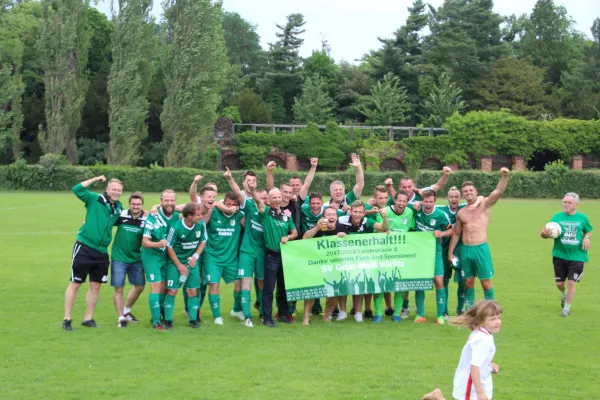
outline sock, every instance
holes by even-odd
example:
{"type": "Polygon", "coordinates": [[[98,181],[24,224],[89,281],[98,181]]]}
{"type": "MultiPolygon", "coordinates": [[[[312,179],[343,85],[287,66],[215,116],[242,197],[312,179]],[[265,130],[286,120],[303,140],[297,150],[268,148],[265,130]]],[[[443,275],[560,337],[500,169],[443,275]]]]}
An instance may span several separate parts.
{"type": "Polygon", "coordinates": [[[259,287],[257,297],[260,305],[259,310],[259,315],[263,315],[263,289],[260,289],[259,287]]]}
{"type": "Polygon", "coordinates": [[[164,300],[164,306],[165,320],[168,321],[172,321],[173,319],[173,314],[175,302],[175,296],[170,295],[166,294],[164,300]]]}
{"type": "Polygon", "coordinates": [[[161,314],[164,315],[164,306],[165,294],[160,293],[159,296],[159,302],[161,310],[160,311],[161,314]]]}
{"type": "Polygon", "coordinates": [[[424,304],[425,298],[425,292],[423,291],[416,291],[415,294],[415,299],[417,311],[417,315],[421,317],[425,316],[424,304]]]}
{"type": "Polygon", "coordinates": [[[189,314],[188,303],[188,297],[187,290],[184,289],[182,292],[183,297],[184,301],[184,304],[185,312],[188,312],[189,314]]]}
{"type": "Polygon", "coordinates": [[[465,306],[467,310],[471,308],[474,304],[475,300],[475,289],[473,288],[465,288],[465,306]]]}
{"type": "Polygon", "coordinates": [[[157,324],[155,323],[160,323],[161,309],[160,299],[160,295],[156,293],[150,293],[148,298],[149,302],[149,304],[152,320],[152,325],[157,324]]]}
{"type": "Polygon", "coordinates": [[[396,316],[400,316],[402,305],[404,292],[395,292],[394,295],[394,311],[393,315],[396,316]]]}
{"type": "Polygon", "coordinates": [[[374,294],[374,300],[375,316],[383,316],[383,307],[384,297],[383,293],[379,294],[374,294]]]}
{"type": "Polygon", "coordinates": [[[199,309],[202,307],[204,300],[206,296],[207,289],[207,285],[205,284],[201,284],[200,289],[198,293],[199,299],[199,309]]]}
{"type": "Polygon", "coordinates": [[[409,300],[407,299],[403,299],[402,306],[403,309],[407,309],[409,306],[409,300]]]}
{"type": "Polygon", "coordinates": [[[484,290],[484,298],[487,300],[494,300],[495,298],[494,289],[492,288],[488,290],[484,290]]]}
{"type": "Polygon", "coordinates": [[[238,292],[234,290],[233,296],[234,300],[233,311],[236,312],[242,311],[241,300],[241,292],[238,292]]]}
{"type": "Polygon", "coordinates": [[[462,279],[459,283],[458,281],[457,296],[458,301],[457,306],[457,313],[460,311],[464,310],[465,302],[465,289],[464,282],[462,279]]]}
{"type": "Polygon", "coordinates": [[[123,312],[123,314],[126,314],[131,312],[131,308],[124,307],[123,312]]]}
{"type": "Polygon", "coordinates": [[[449,290],[448,292],[449,283],[449,279],[444,279],[443,282],[443,284],[445,292],[445,308],[444,312],[445,314],[449,314],[448,309],[448,296],[449,290]]]}
{"type": "Polygon", "coordinates": [[[199,300],[198,296],[187,296],[187,308],[189,311],[189,321],[196,321],[198,313],[199,307],[199,300]]]}
{"type": "Polygon", "coordinates": [[[241,294],[241,307],[245,318],[251,318],[251,291],[242,289],[241,294]]]}
{"type": "Polygon", "coordinates": [[[569,310],[570,310],[570,308],[571,304],[565,304],[564,309],[569,310]]]}
{"type": "Polygon", "coordinates": [[[221,317],[220,306],[220,295],[218,294],[209,294],[208,297],[210,307],[212,311],[213,316],[215,319],[221,317]]]}
{"type": "Polygon", "coordinates": [[[118,321],[124,321],[125,319],[125,317],[124,316],[120,316],[118,319],[118,321]]]}
{"type": "Polygon", "coordinates": [[[444,313],[447,308],[446,307],[446,292],[444,288],[440,289],[436,289],[437,316],[439,317],[443,317],[444,313]]]}
{"type": "Polygon", "coordinates": [[[296,309],[297,303],[296,301],[291,301],[293,302],[288,302],[288,315],[291,316],[295,313],[296,309]]]}

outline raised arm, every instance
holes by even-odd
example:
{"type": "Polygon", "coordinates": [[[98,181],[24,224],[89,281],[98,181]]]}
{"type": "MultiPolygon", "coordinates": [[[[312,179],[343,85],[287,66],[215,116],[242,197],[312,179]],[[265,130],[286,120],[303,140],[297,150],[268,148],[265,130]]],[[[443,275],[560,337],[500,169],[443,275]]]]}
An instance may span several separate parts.
{"type": "Polygon", "coordinates": [[[349,165],[356,169],[356,183],[353,189],[356,199],[360,199],[362,192],[364,188],[364,175],[362,165],[358,154],[353,153],[351,156],[352,161],[349,165]]]}
{"type": "Polygon", "coordinates": [[[273,170],[276,166],[276,163],[273,161],[269,161],[267,164],[267,176],[266,180],[267,184],[267,189],[268,191],[272,190],[275,186],[274,183],[273,170]]]}
{"type": "Polygon", "coordinates": [[[380,214],[382,218],[382,222],[380,224],[379,222],[375,223],[374,228],[376,231],[381,232],[385,232],[389,231],[390,227],[387,215],[385,208],[379,210],[379,214],[380,214]]]}
{"type": "Polygon", "coordinates": [[[196,175],[190,187],[189,192],[191,202],[196,203],[197,203],[198,198],[197,193],[197,187],[198,183],[204,178],[200,175],[196,175]]]}
{"type": "Polygon", "coordinates": [[[392,201],[395,199],[396,192],[393,185],[393,182],[392,178],[387,178],[384,183],[388,190],[390,197],[391,195],[392,201]]]}
{"type": "Polygon", "coordinates": [[[508,168],[503,167],[500,171],[501,171],[501,178],[495,189],[488,197],[484,199],[485,205],[486,207],[490,207],[497,203],[497,202],[506,189],[507,188],[509,172],[508,168]]]}
{"type": "Polygon", "coordinates": [[[431,186],[431,189],[437,193],[439,190],[443,189],[448,180],[450,175],[452,171],[450,167],[444,166],[442,172],[443,170],[443,173],[441,177],[436,183],[431,186]]]}
{"type": "Polygon", "coordinates": [[[228,183],[232,191],[236,196],[241,205],[245,200],[245,196],[242,192],[240,188],[235,181],[232,176],[231,172],[227,166],[225,171],[224,176],[228,183]]]}
{"type": "Polygon", "coordinates": [[[311,167],[309,171],[299,192],[299,197],[301,201],[304,201],[310,189],[310,187],[315,176],[316,171],[318,163],[318,158],[311,158],[310,161],[311,167]]]}
{"type": "Polygon", "coordinates": [[[261,214],[263,214],[264,213],[266,208],[265,205],[260,198],[254,189],[255,188],[249,188],[250,192],[250,194],[254,200],[257,207],[258,212],[261,214]]]}
{"type": "Polygon", "coordinates": [[[93,184],[97,182],[105,182],[106,180],[105,176],[103,175],[101,175],[87,180],[82,182],[81,181],[81,186],[85,188],[88,188],[93,184]]]}

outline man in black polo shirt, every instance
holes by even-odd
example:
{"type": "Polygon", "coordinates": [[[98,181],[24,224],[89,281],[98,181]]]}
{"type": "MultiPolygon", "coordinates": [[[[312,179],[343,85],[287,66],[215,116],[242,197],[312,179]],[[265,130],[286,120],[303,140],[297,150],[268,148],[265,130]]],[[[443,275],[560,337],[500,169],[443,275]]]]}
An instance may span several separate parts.
{"type": "Polygon", "coordinates": [[[284,276],[281,255],[281,245],[285,245],[288,241],[296,239],[298,235],[294,222],[281,208],[282,195],[279,189],[272,189],[269,193],[269,206],[265,206],[261,199],[253,188],[249,187],[250,193],[256,204],[257,209],[261,217],[261,223],[263,230],[265,245],[265,263],[264,280],[263,303],[263,321],[265,326],[270,327],[277,327],[272,318],[272,307],[275,284],[277,284],[277,301],[279,310],[278,321],[285,323],[291,323],[287,311],[287,305],[284,276]]]}
{"type": "Polygon", "coordinates": [[[85,282],[89,273],[90,279],[90,286],[86,298],[86,306],[85,317],[81,325],[88,327],[97,327],[93,317],[100,290],[101,284],[107,282],[109,261],[107,248],[112,240],[112,229],[117,221],[122,210],[122,204],[118,200],[122,193],[123,184],[118,179],[110,179],[102,196],[87,189],[94,183],[107,181],[103,175],[79,183],[72,189],[75,195],[86,205],[86,215],[84,223],[78,232],[72,255],[71,273],[70,282],[65,293],[65,310],[63,324],[63,330],[72,331],[71,313],[81,284],[85,282]]]}

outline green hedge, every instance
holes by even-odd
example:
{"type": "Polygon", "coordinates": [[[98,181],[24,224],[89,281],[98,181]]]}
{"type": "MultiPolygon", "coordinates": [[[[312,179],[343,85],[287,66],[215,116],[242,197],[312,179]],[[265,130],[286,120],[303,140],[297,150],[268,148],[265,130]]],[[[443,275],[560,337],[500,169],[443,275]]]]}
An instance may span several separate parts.
{"type": "MultiPolygon", "coordinates": [[[[0,166],[0,188],[46,191],[50,190],[59,191],[69,190],[77,183],[98,175],[104,175],[108,178],[116,177],[123,181],[126,191],[140,190],[146,192],[159,192],[166,188],[187,192],[190,184],[197,172],[204,176],[204,183],[211,181],[216,182],[221,191],[225,191],[227,184],[222,174],[215,171],[199,171],[191,169],[164,168],[160,167],[149,168],[100,166],[52,166],[28,165],[23,162],[17,162],[8,166],[0,166]]],[[[529,172],[511,172],[509,184],[505,196],[520,198],[560,198],[568,191],[575,191],[585,198],[600,198],[600,171],[529,172]]],[[[452,173],[446,190],[454,185],[459,187],[463,181],[470,180],[476,184],[482,194],[487,195],[494,189],[499,179],[499,173],[490,173],[469,170],[452,173]]],[[[337,179],[343,181],[349,190],[355,183],[355,175],[353,171],[326,173],[318,172],[310,190],[328,193],[330,181],[337,179]]],[[[382,183],[388,177],[394,178],[396,188],[400,178],[405,175],[401,172],[366,172],[365,177],[365,195],[371,194],[375,186],[382,183]]],[[[435,183],[441,175],[441,171],[421,171],[417,180],[418,186],[423,187],[435,183]]],[[[277,169],[275,173],[276,184],[280,184],[295,175],[305,176],[305,172],[294,172],[277,169]]],[[[266,170],[261,170],[257,172],[260,186],[264,187],[266,180],[266,170]]],[[[234,171],[233,175],[237,182],[241,182],[244,171],[234,171]]],[[[440,195],[446,195],[444,190],[440,195]]]]}

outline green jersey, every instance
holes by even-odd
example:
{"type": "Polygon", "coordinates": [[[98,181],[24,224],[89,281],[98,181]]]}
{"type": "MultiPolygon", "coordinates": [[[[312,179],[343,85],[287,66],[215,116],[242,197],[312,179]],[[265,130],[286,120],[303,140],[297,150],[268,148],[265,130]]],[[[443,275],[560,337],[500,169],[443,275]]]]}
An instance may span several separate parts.
{"type": "MultiPolygon", "coordinates": [[[[413,190],[413,195],[408,199],[408,203],[411,204],[415,202],[419,202],[423,200],[420,194],[415,190],[414,192],[413,190]]],[[[395,204],[394,200],[390,195],[388,198],[388,206],[394,205],[395,204]]],[[[423,191],[428,190],[432,190],[432,188],[430,187],[426,187],[422,189],[419,189],[423,191]]]]}
{"type": "Polygon", "coordinates": [[[237,263],[241,231],[241,221],[244,217],[244,212],[237,212],[232,215],[227,215],[223,213],[216,208],[214,208],[210,219],[207,225],[207,229],[209,240],[204,252],[205,256],[213,259],[216,264],[224,266],[237,263]]]}
{"type": "Polygon", "coordinates": [[[136,263],[141,261],[141,244],[146,217],[142,214],[135,219],[129,210],[123,210],[116,224],[117,230],[113,244],[111,258],[112,260],[130,264],[136,263]]]}
{"type": "Polygon", "coordinates": [[[316,215],[313,214],[308,204],[303,204],[301,208],[301,224],[302,232],[305,232],[313,228],[323,216],[324,207],[321,207],[320,212],[316,215]]]}
{"type": "MultiPolygon", "coordinates": [[[[349,191],[351,192],[346,193],[346,194],[341,204],[340,203],[340,208],[345,205],[351,206],[354,201],[358,199],[357,198],[353,190],[349,191]]],[[[330,206],[331,200],[326,203],[323,206],[326,208],[330,206]]]]}
{"type": "MultiPolygon", "coordinates": [[[[415,213],[415,226],[416,230],[422,232],[445,231],[448,227],[452,225],[448,216],[445,212],[439,209],[435,208],[433,210],[430,214],[425,213],[423,206],[420,210],[415,213]]],[[[441,241],[436,239],[436,246],[441,246],[441,241]]]]}
{"type": "MultiPolygon", "coordinates": [[[[175,212],[169,217],[165,216],[163,209],[159,207],[157,215],[151,215],[147,218],[144,229],[143,236],[148,238],[153,242],[157,242],[167,239],[167,235],[170,229],[179,219],[179,213],[175,212]]],[[[162,260],[166,260],[167,257],[165,248],[142,248],[141,252],[148,256],[153,256],[162,260]]]]}
{"type": "MultiPolygon", "coordinates": [[[[397,206],[389,206],[385,208],[388,219],[390,226],[390,232],[407,232],[415,229],[415,219],[413,210],[408,207],[405,208],[401,214],[397,214],[395,210],[397,206]]],[[[377,214],[377,222],[383,223],[383,219],[380,214],[377,214]]]]}
{"type": "MultiPolygon", "coordinates": [[[[436,206],[436,209],[439,209],[445,212],[448,217],[450,221],[452,226],[454,226],[456,222],[456,217],[459,210],[463,208],[468,205],[466,203],[458,204],[458,208],[455,212],[451,210],[449,204],[436,206]]],[[[451,237],[446,237],[442,238],[442,243],[446,248],[447,246],[448,248],[451,237]]]]}
{"type": "Polygon", "coordinates": [[[246,197],[245,201],[241,204],[240,209],[244,214],[246,218],[244,232],[240,250],[242,252],[251,253],[264,252],[264,242],[263,229],[261,223],[261,218],[255,203],[253,199],[246,197]]]}
{"type": "Polygon", "coordinates": [[[108,253],[107,249],[112,239],[112,229],[117,221],[122,210],[122,206],[121,202],[117,200],[114,204],[109,203],[107,194],[100,195],[91,191],[79,184],[73,187],[72,191],[79,199],[85,203],[86,211],[85,221],[79,230],[77,235],[76,240],[102,253],[108,253]]]}
{"type": "Polygon", "coordinates": [[[177,221],[169,230],[167,241],[168,242],[167,246],[173,249],[178,259],[181,263],[186,264],[188,258],[192,256],[200,244],[207,241],[206,226],[202,220],[190,227],[186,226],[183,219],[177,221]]]}
{"type": "Polygon", "coordinates": [[[561,235],[554,240],[554,244],[552,256],[566,260],[584,262],[588,262],[588,251],[581,248],[584,235],[594,229],[589,222],[588,217],[581,213],[577,212],[571,216],[563,212],[559,212],[552,217],[550,221],[558,223],[561,228],[561,235]]]}
{"type": "Polygon", "coordinates": [[[261,215],[261,221],[264,233],[265,247],[271,251],[280,252],[281,238],[286,236],[296,228],[292,218],[286,215],[281,209],[279,214],[272,207],[266,206],[264,211],[261,215]]]}

